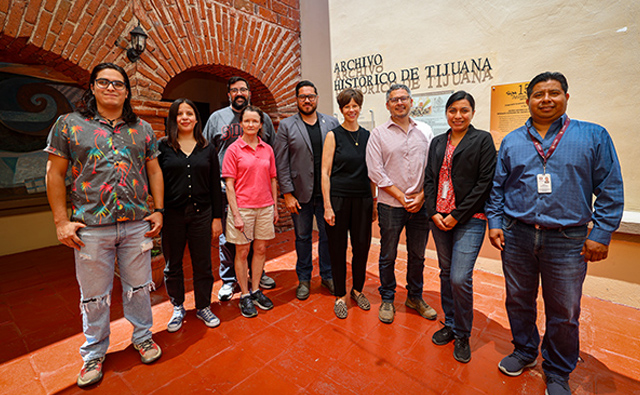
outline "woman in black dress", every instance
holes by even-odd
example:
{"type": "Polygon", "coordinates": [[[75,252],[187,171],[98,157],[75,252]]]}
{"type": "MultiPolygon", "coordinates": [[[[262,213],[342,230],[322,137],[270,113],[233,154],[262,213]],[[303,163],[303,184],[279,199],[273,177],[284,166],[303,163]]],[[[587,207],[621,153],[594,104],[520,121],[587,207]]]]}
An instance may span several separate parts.
{"type": "Polygon", "coordinates": [[[363,293],[368,255],[371,239],[371,223],[377,218],[377,211],[374,203],[375,185],[369,181],[365,157],[369,131],[359,126],[358,121],[364,96],[361,91],[349,88],[342,91],[337,98],[340,109],[344,117],[344,121],[338,128],[328,132],[324,143],[322,163],[322,188],[325,212],[326,230],[329,243],[329,248],[336,300],[334,306],[334,311],[337,317],[343,319],[348,316],[346,285],[346,259],[348,236],[350,236],[352,249],[352,273],[353,283],[350,295],[359,307],[365,310],[370,310],[370,303],[363,293]]]}

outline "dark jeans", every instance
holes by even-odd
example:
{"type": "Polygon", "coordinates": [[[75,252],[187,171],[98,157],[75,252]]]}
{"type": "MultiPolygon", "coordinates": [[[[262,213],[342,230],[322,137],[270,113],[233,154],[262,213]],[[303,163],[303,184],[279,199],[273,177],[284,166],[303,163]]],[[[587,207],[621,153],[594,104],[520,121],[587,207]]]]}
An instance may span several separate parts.
{"type": "Polygon", "coordinates": [[[451,231],[442,231],[430,220],[430,225],[434,241],[437,249],[438,261],[440,269],[441,301],[442,307],[445,314],[445,325],[451,327],[456,338],[469,337],[472,329],[473,315],[473,269],[483,241],[486,229],[486,220],[472,218],[463,224],[457,224],[451,231]]]}
{"type": "Polygon", "coordinates": [[[523,359],[528,361],[537,357],[540,338],[536,324],[537,310],[536,301],[540,278],[542,287],[546,321],[545,333],[541,348],[544,361],[542,366],[547,377],[556,376],[566,379],[575,368],[579,355],[579,322],[582,287],[586,275],[587,265],[581,253],[587,234],[587,225],[560,229],[545,230],[505,217],[503,223],[505,246],[502,257],[507,293],[506,306],[511,328],[516,353],[523,359]]]}
{"type": "Polygon", "coordinates": [[[383,302],[394,302],[396,284],[395,273],[395,263],[399,241],[402,230],[406,228],[406,245],[408,257],[406,277],[408,296],[412,298],[422,298],[423,283],[424,255],[429,233],[429,220],[424,206],[416,213],[410,213],[402,207],[393,207],[379,202],[378,207],[378,215],[381,239],[379,263],[380,283],[379,291],[383,302]]]}
{"type": "Polygon", "coordinates": [[[335,226],[329,226],[325,221],[325,228],[328,239],[330,259],[336,297],[346,296],[346,276],[347,272],[346,263],[348,236],[350,236],[352,251],[352,288],[362,293],[365,280],[368,255],[371,242],[371,236],[373,201],[372,197],[364,198],[358,198],[331,196],[331,202],[335,217],[335,226]]]}
{"type": "Polygon", "coordinates": [[[196,210],[192,204],[188,204],[184,207],[178,209],[166,208],[164,218],[164,224],[162,232],[162,245],[166,263],[164,272],[166,289],[173,305],[178,306],[184,303],[185,295],[183,268],[183,258],[185,247],[188,242],[192,262],[194,291],[196,305],[196,309],[202,309],[210,306],[212,288],[214,280],[211,267],[212,212],[210,208],[203,210],[196,210]]]}
{"type": "Polygon", "coordinates": [[[296,239],[295,244],[297,256],[296,271],[299,281],[310,281],[313,269],[312,260],[312,244],[313,218],[315,214],[319,235],[319,244],[318,249],[320,274],[322,278],[327,280],[332,278],[330,259],[326,232],[325,228],[323,200],[321,196],[315,196],[307,203],[300,203],[301,208],[298,210],[298,214],[292,214],[296,239]]]}

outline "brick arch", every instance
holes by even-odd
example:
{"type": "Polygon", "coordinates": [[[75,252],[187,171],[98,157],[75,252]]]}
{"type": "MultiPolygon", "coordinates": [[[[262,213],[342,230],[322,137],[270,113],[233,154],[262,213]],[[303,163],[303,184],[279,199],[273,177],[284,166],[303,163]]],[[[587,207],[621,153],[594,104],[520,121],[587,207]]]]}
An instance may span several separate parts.
{"type": "Polygon", "coordinates": [[[196,66],[177,75],[174,78],[182,74],[194,71],[197,72],[203,72],[220,78],[226,82],[231,76],[239,76],[245,78],[249,83],[251,91],[251,102],[272,116],[277,115],[278,109],[275,98],[267,86],[260,80],[256,77],[248,73],[230,66],[208,65],[204,65],[200,66],[196,66]]]}
{"type": "Polygon", "coordinates": [[[170,79],[180,73],[189,70],[206,71],[227,77],[231,75],[230,70],[245,77],[265,92],[255,91],[261,94],[270,93],[274,100],[268,106],[275,105],[278,111],[294,111],[294,99],[291,93],[300,74],[300,42],[298,24],[294,29],[266,20],[253,12],[258,6],[238,8],[226,6],[219,3],[202,1],[192,5],[184,4],[185,0],[179,0],[177,5],[160,7],[136,5],[136,13],[145,31],[149,33],[148,50],[136,66],[139,73],[150,80],[149,89],[139,93],[156,101],[170,79]]]}
{"type": "Polygon", "coordinates": [[[90,71],[84,70],[77,65],[57,54],[45,50],[27,42],[25,38],[14,39],[4,34],[0,34],[0,62],[29,65],[44,65],[53,70],[57,71],[73,80],[83,87],[87,88],[90,75],[90,71]]]}

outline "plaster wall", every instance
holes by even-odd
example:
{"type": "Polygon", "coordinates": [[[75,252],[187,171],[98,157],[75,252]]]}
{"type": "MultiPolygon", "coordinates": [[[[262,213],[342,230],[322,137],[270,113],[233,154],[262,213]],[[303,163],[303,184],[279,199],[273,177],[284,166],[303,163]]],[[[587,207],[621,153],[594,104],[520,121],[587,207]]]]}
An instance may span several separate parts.
{"type": "Polygon", "coordinates": [[[59,241],[57,240],[56,231],[51,212],[48,211],[12,216],[0,217],[0,256],[21,252],[37,248],[58,245],[59,241]]]}
{"type": "MultiPolygon", "coordinates": [[[[301,58],[301,79],[307,79],[313,82],[318,90],[319,99],[317,108],[319,112],[332,115],[334,98],[332,92],[331,59],[331,47],[329,13],[328,3],[324,1],[310,0],[300,0],[301,58]]],[[[296,94],[292,89],[291,96],[296,94]]]]}
{"type": "MultiPolygon", "coordinates": [[[[625,211],[640,212],[640,171],[636,161],[640,154],[640,135],[631,124],[636,122],[640,100],[635,88],[640,86],[640,2],[627,0],[604,2],[593,0],[543,0],[534,2],[503,0],[476,2],[406,0],[401,3],[365,0],[328,0],[330,13],[332,69],[337,62],[373,54],[382,54],[384,70],[399,73],[401,69],[418,67],[420,77],[419,86],[413,89],[413,94],[462,89],[472,93],[476,100],[475,127],[489,130],[491,85],[530,81],[537,73],[545,71],[562,71],[568,79],[570,96],[568,111],[570,117],[595,122],[606,127],[614,140],[622,166],[625,188],[625,211]],[[492,78],[479,82],[428,88],[425,66],[487,57],[490,61],[492,78]]],[[[383,93],[366,94],[362,112],[368,115],[373,110],[377,126],[388,119],[383,93]]]]}

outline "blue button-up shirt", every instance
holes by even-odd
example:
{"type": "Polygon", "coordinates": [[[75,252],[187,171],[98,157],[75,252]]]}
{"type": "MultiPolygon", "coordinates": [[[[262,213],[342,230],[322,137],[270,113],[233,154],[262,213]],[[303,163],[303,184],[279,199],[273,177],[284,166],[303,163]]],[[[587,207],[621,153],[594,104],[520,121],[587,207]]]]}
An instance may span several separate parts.
{"type": "Polygon", "coordinates": [[[583,225],[593,221],[593,228],[589,235],[589,239],[606,245],[610,243],[612,233],[618,228],[622,217],[624,200],[623,185],[620,166],[612,140],[605,128],[592,123],[571,119],[570,124],[555,151],[547,161],[546,172],[551,175],[552,193],[537,193],[537,175],[543,173],[543,159],[536,150],[526,127],[541,144],[546,154],[554,139],[560,130],[566,118],[566,114],[551,125],[544,139],[533,126],[531,118],[521,127],[508,134],[503,140],[499,151],[493,187],[486,211],[490,229],[501,228],[503,214],[529,224],[535,224],[550,228],[583,225]],[[593,194],[596,198],[593,204],[593,194]]]}

